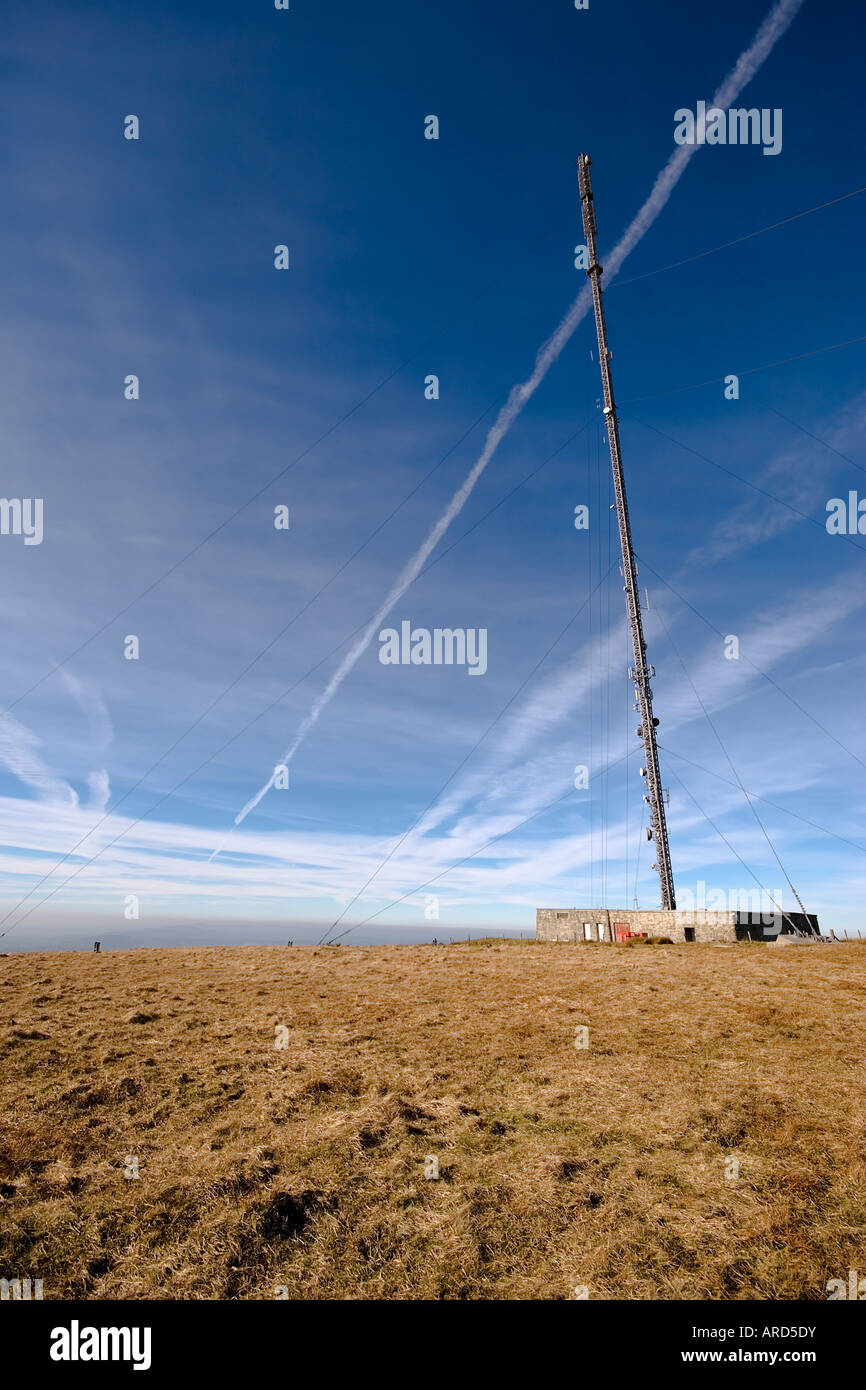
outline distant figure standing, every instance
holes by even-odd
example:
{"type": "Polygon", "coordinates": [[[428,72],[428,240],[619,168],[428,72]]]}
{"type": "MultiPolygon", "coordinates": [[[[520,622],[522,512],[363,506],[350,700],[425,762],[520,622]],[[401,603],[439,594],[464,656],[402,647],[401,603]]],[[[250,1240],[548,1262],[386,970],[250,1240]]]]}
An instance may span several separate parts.
{"type": "Polygon", "coordinates": [[[101,941],[95,941],[93,945],[93,953],[99,953],[101,946],[101,941]]]}

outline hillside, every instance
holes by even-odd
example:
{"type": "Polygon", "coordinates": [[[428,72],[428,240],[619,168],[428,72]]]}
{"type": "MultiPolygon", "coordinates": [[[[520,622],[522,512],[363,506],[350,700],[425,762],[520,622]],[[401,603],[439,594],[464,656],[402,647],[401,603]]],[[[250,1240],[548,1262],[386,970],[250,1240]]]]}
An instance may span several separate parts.
{"type": "Polygon", "coordinates": [[[866,950],[857,945],[616,948],[510,943],[440,947],[222,948],[12,955],[0,960],[0,1031],[4,1060],[0,1113],[0,1275],[43,1278],[46,1298],[271,1299],[282,1286],[290,1298],[569,1299],[583,1285],[592,1299],[824,1299],[826,1280],[866,1267],[866,1146],[862,1058],[866,1049],[866,950]]]}

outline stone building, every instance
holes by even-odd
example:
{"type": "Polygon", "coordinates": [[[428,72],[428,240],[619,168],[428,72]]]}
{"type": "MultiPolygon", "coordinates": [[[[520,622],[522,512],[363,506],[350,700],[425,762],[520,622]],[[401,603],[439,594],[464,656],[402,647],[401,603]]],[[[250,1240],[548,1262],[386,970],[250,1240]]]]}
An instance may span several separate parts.
{"type": "Polygon", "coordinates": [[[780,936],[802,936],[816,938],[820,936],[817,917],[800,913],[762,913],[741,911],[715,911],[703,909],[663,910],[572,908],[570,909],[537,909],[536,940],[555,942],[595,941],[616,942],[638,935],[669,937],[674,942],[732,942],[747,938],[770,941],[780,936]]]}

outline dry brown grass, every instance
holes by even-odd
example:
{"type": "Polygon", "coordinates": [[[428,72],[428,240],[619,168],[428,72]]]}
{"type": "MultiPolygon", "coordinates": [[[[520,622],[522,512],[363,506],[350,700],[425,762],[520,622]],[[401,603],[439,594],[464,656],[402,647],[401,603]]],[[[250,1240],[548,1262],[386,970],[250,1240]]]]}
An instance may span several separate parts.
{"type": "Polygon", "coordinates": [[[0,960],[0,1040],[5,1054],[0,1149],[0,1275],[43,1278],[46,1298],[263,1299],[283,1284],[292,1298],[570,1299],[579,1284],[599,1299],[823,1299],[827,1279],[866,1269],[863,1076],[866,952],[859,947],[671,946],[640,950],[505,943],[490,946],[190,949],[19,955],[0,960]],[[428,1153],[439,1158],[440,1180],[423,1178],[428,1153]],[[123,1178],[127,1154],[140,1159],[139,1180],[123,1178]],[[573,1046],[577,1024],[589,1026],[589,1049],[573,1046]],[[739,1158],[739,1179],[725,1180],[725,1158],[739,1158]],[[276,1025],[288,1028],[288,1048],[275,1048],[276,1025]]]}

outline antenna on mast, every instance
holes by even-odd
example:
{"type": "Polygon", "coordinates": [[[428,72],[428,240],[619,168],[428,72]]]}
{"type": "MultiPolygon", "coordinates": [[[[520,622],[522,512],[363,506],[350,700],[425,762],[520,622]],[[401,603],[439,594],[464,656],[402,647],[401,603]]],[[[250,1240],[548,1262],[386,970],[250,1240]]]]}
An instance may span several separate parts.
{"type": "Polygon", "coordinates": [[[641,722],[637,732],[644,745],[646,766],[640,770],[646,781],[651,824],[647,836],[655,842],[656,862],[653,866],[659,873],[662,909],[674,909],[676,905],[665,812],[660,777],[656,733],[658,720],[654,717],[650,679],[656,672],[646,661],[646,649],[623,471],[616,408],[614,399],[601,287],[602,266],[598,262],[596,243],[596,223],[588,153],[578,156],[578,173],[584,234],[589,256],[589,267],[586,272],[590,281],[597,335],[604,401],[603,412],[606,418],[622,558],[622,570],[627,612],[632,637],[634,664],[629,673],[635,685],[636,703],[641,722]]]}

